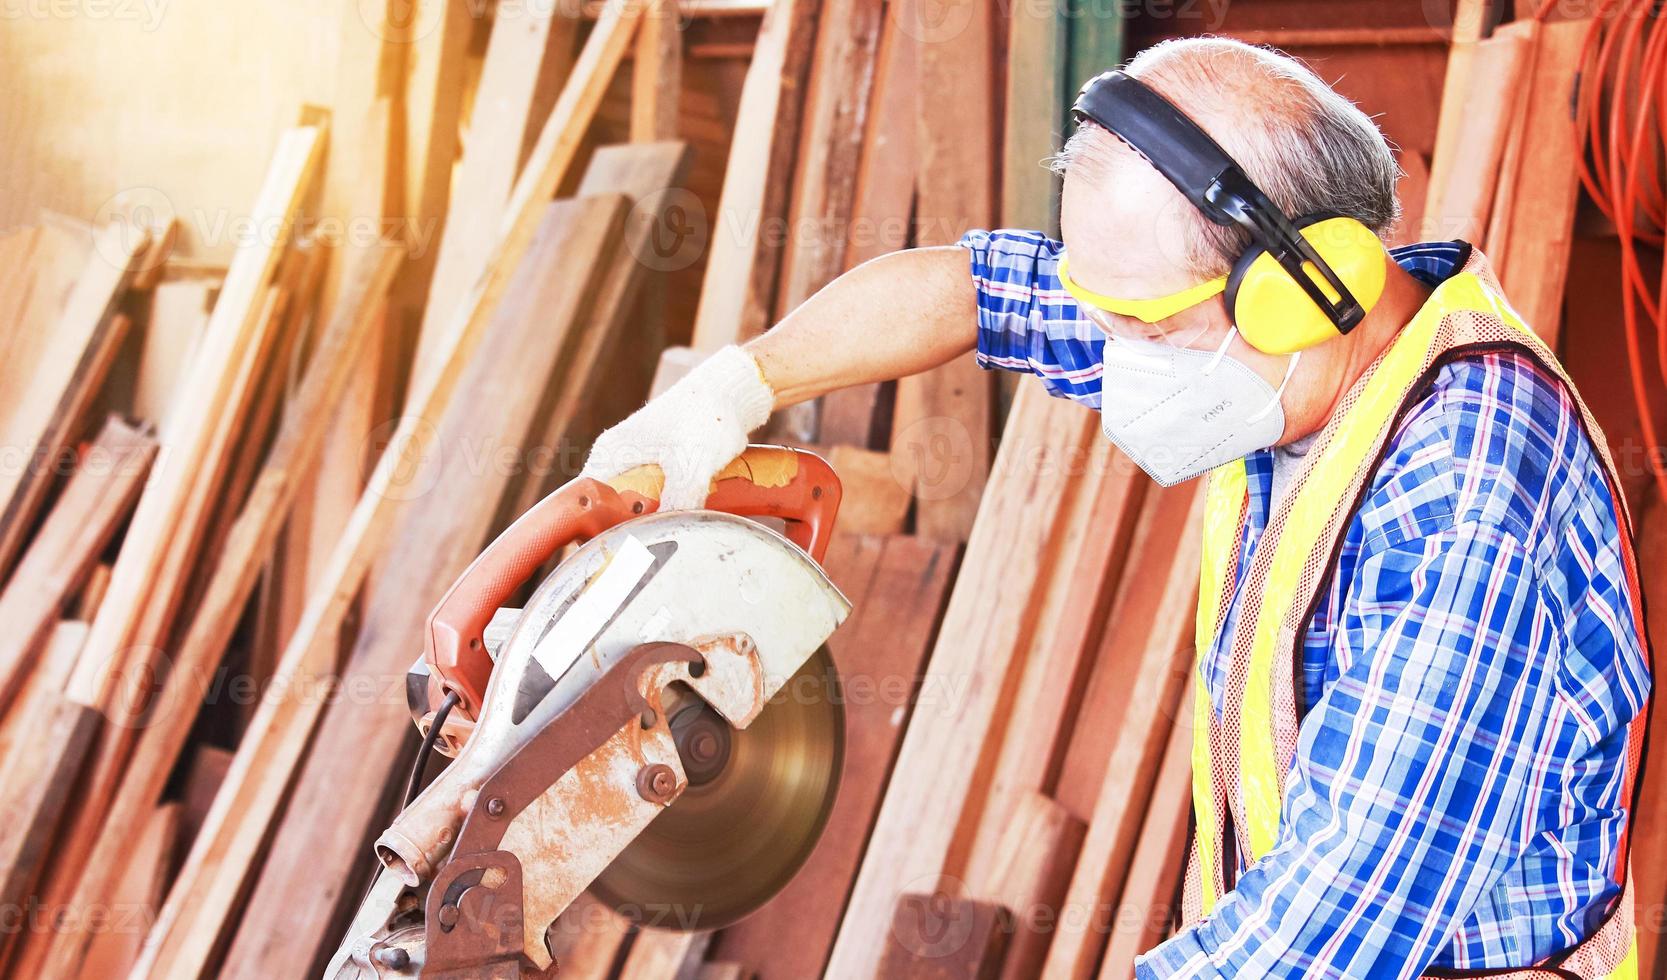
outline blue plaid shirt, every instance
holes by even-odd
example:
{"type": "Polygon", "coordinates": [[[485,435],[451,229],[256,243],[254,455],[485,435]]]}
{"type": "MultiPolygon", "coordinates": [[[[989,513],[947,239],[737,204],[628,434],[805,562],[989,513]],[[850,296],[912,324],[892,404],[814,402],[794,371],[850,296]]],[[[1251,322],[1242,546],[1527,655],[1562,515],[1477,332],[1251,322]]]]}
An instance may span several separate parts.
{"type": "MultiPolygon", "coordinates": [[[[1528,358],[1492,352],[1448,363],[1399,427],[1343,542],[1336,574],[1304,639],[1299,693],[1304,714],[1274,850],[1246,868],[1211,916],[1147,953],[1137,965],[1138,977],[1412,977],[1429,967],[1476,969],[1524,966],[1571,946],[1591,933],[1618,892],[1616,855],[1630,800],[1623,799],[1627,727],[1646,704],[1650,670],[1634,624],[1611,494],[1569,394],[1528,358]]],[[[1037,374],[1052,394],[1099,406],[1102,341],[1057,280],[1060,244],[1032,231],[978,231],[964,237],[979,297],[978,363],[1037,374]]],[[[1241,581],[1270,513],[1272,457],[1265,449],[1247,457],[1251,504],[1239,569],[1241,581]]],[[[1392,253],[1403,267],[1433,285],[1459,269],[1467,246],[1447,243],[1411,246],[1392,253]]],[[[1224,631],[1202,667],[1218,711],[1225,693],[1236,593],[1224,631]]]]}

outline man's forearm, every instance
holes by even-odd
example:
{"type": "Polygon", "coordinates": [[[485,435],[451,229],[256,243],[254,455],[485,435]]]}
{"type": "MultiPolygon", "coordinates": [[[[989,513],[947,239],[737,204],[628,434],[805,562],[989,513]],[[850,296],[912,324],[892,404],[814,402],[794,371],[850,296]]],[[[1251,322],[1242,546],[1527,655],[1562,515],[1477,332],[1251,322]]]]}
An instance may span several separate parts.
{"type": "Polygon", "coordinates": [[[774,393],[777,407],[801,402],[843,387],[902,377],[936,367],[970,351],[976,342],[976,296],[965,251],[955,245],[907,250],[878,257],[842,275],[785,317],[777,326],[745,345],[758,362],[774,393]]]}

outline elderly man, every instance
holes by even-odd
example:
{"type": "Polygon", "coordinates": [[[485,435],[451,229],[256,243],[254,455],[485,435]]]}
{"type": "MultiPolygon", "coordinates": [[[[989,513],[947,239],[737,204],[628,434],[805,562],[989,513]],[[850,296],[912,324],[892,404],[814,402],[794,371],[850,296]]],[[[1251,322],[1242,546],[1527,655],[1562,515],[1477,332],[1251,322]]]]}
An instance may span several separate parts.
{"type": "Polygon", "coordinates": [[[957,247],[903,251],[853,269],[747,347],[725,349],[599,440],[587,467],[604,476],[651,458],[666,467],[668,506],[699,506],[708,480],[773,409],[849,385],[916,373],[974,349],[980,365],[1034,373],[1050,391],[1101,412],[1105,434],[1163,485],[1209,473],[1196,666],[1193,839],[1182,930],[1140,960],[1140,977],[1410,977],[1421,973],[1601,977],[1637,976],[1626,854],[1650,677],[1626,519],[1604,441],[1560,367],[1510,308],[1482,257],[1460,241],[1386,250],[1377,237],[1397,219],[1396,169],[1386,142],[1366,116],[1290,58],[1222,39],[1163,44],[1086,86],[1076,106],[1080,126],[1061,156],[1063,246],[1034,231],[970,232],[957,247]]]}

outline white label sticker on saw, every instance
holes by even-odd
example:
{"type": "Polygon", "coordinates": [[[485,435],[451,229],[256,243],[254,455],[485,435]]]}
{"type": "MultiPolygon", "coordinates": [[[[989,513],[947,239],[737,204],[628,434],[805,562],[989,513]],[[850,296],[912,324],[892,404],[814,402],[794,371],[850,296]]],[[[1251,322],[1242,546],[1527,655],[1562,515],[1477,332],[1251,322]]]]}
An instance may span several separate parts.
{"type": "Polygon", "coordinates": [[[584,590],[533,650],[533,657],[552,679],[559,679],[587,648],[630,596],[654,563],[655,556],[636,538],[628,537],[603,570],[584,590]]]}

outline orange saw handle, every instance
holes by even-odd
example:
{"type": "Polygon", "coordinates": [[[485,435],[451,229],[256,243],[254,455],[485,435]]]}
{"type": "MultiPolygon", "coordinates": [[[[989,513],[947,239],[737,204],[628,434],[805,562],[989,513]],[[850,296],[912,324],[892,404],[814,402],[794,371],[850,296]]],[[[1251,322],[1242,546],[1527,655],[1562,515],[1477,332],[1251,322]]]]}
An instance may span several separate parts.
{"type": "MultiPolygon", "coordinates": [[[[477,720],[492,668],[482,634],[496,611],[535,571],[569,543],[590,538],[625,521],[657,510],[664,477],[658,466],[641,466],[604,482],[586,476],[571,481],[538,502],[493,541],[460,576],[429,617],[423,657],[444,690],[458,694],[455,712],[477,720]]],[[[829,464],[814,453],[785,447],[752,445],[715,476],[705,508],[742,516],[784,518],[787,537],[820,562],[825,555],[841,496],[841,484],[829,464]]]]}

